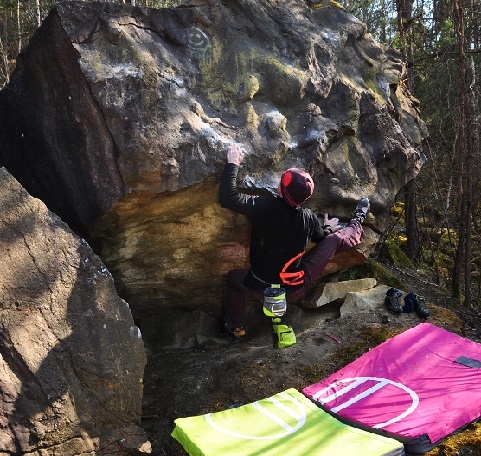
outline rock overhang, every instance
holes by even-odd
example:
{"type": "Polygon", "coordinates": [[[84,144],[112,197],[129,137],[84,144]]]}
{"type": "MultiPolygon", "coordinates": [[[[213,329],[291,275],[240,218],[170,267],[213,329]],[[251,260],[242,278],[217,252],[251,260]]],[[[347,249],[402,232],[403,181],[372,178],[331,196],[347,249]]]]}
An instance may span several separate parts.
{"type": "Polygon", "coordinates": [[[347,218],[360,194],[371,198],[375,225],[382,230],[387,218],[388,210],[400,188],[417,174],[423,163],[422,141],[426,134],[417,103],[402,85],[404,66],[398,54],[377,44],[366,32],[365,24],[334,5],[311,9],[304,1],[240,1],[234,2],[208,1],[159,10],[110,3],[64,2],[54,8],[22,56],[18,70],[0,98],[2,124],[3,160],[18,180],[72,226],[86,234],[112,272],[123,295],[139,311],[181,307],[218,309],[224,274],[233,267],[248,267],[248,226],[242,218],[218,207],[216,200],[217,184],[225,159],[226,145],[241,142],[249,153],[239,175],[239,187],[250,194],[274,190],[283,169],[294,166],[309,170],[317,187],[308,204],[313,210],[347,218]],[[55,49],[47,48],[53,35],[57,39],[55,49]]]}

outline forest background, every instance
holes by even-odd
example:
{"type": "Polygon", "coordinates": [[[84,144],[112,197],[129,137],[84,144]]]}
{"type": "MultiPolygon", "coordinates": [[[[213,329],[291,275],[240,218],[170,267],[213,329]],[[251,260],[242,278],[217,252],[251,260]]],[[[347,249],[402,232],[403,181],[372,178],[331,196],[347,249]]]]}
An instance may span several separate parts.
{"type": "MultiPolygon", "coordinates": [[[[368,31],[377,42],[400,51],[406,66],[406,76],[403,83],[419,102],[421,116],[427,125],[429,136],[422,145],[427,161],[420,174],[401,191],[392,210],[392,224],[384,234],[379,245],[397,249],[421,274],[425,274],[438,284],[450,290],[453,302],[478,310],[481,306],[481,180],[479,174],[481,157],[479,144],[480,130],[480,96],[481,86],[478,76],[481,69],[481,3],[474,0],[342,0],[341,6],[366,24],[368,31]]],[[[14,69],[17,56],[27,44],[30,37],[55,4],[56,0],[0,0],[0,89],[7,85],[14,69]]],[[[122,3],[158,8],[179,6],[182,0],[117,0],[122,3]]]]}

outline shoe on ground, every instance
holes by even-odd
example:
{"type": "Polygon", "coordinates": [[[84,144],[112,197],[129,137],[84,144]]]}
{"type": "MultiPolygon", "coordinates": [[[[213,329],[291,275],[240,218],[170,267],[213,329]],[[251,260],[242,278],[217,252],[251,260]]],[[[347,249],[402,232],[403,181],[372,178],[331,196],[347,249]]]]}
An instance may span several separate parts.
{"type": "Polygon", "coordinates": [[[408,293],[404,298],[404,303],[405,303],[403,307],[403,313],[412,313],[414,310],[414,293],[408,293]]]}
{"type": "Polygon", "coordinates": [[[243,327],[230,327],[226,322],[224,325],[224,330],[228,333],[233,335],[235,339],[240,341],[241,340],[245,337],[246,333],[245,328],[243,327]]]}
{"type": "Polygon", "coordinates": [[[411,313],[413,310],[420,318],[426,318],[429,316],[429,312],[426,307],[425,299],[424,297],[411,292],[406,295],[404,299],[405,303],[403,308],[403,312],[407,313],[411,313]]]}
{"type": "Polygon", "coordinates": [[[384,303],[388,311],[392,313],[397,314],[403,313],[403,309],[398,299],[403,295],[400,291],[394,288],[391,288],[387,291],[384,303]]]}
{"type": "Polygon", "coordinates": [[[357,220],[361,223],[363,223],[369,212],[370,208],[370,203],[368,198],[364,197],[362,198],[361,198],[356,207],[352,216],[352,218],[357,220]]]}

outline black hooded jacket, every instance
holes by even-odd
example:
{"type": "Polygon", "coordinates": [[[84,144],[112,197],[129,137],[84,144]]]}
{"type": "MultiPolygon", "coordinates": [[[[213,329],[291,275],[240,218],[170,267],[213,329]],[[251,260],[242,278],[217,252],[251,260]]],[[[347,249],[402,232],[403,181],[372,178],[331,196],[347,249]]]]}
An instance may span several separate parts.
{"type": "MultiPolygon", "coordinates": [[[[282,284],[279,274],[287,262],[305,250],[310,240],[316,244],[330,234],[324,231],[317,216],[310,209],[301,207],[294,208],[285,203],[280,197],[268,196],[249,196],[238,192],[236,182],[239,167],[229,163],[225,165],[222,177],[219,194],[219,202],[221,206],[246,216],[251,223],[250,260],[251,269],[256,277],[269,284],[282,284]]],[[[288,268],[286,272],[294,272],[299,270],[300,258],[288,268]]]]}

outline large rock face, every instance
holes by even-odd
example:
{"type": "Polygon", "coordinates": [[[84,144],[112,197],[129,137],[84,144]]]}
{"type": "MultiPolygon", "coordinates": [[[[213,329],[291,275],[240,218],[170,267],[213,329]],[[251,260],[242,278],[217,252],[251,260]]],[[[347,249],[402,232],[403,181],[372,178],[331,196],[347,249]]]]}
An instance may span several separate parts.
{"type": "Polygon", "coordinates": [[[140,332],[134,324],[127,302],[117,296],[110,273],[84,240],[79,238],[39,200],[32,198],[4,168],[0,168],[0,316],[0,454],[58,455],[69,456],[84,454],[130,454],[149,453],[150,445],[140,427],[143,375],[146,358],[140,332]]]}
{"type": "MultiPolygon", "coordinates": [[[[281,172],[292,165],[310,170],[317,187],[308,204],[315,210],[346,218],[361,194],[371,198],[374,224],[382,230],[395,195],[419,170],[423,162],[420,146],[426,132],[415,103],[401,83],[404,68],[398,55],[375,44],[360,21],[328,1],[323,7],[311,7],[301,0],[200,0],[179,8],[155,10],[111,3],[69,2],[56,5],[21,56],[10,84],[0,95],[0,149],[5,165],[29,191],[91,241],[114,276],[118,290],[139,318],[174,308],[219,310],[224,276],[230,268],[247,266],[248,228],[243,218],[220,208],[216,202],[219,175],[225,162],[226,144],[241,141],[249,153],[238,184],[251,193],[275,189],[281,172]]],[[[328,271],[362,261],[364,254],[346,256],[328,271]]],[[[365,252],[377,241],[373,231],[366,230],[365,252]]]]}

